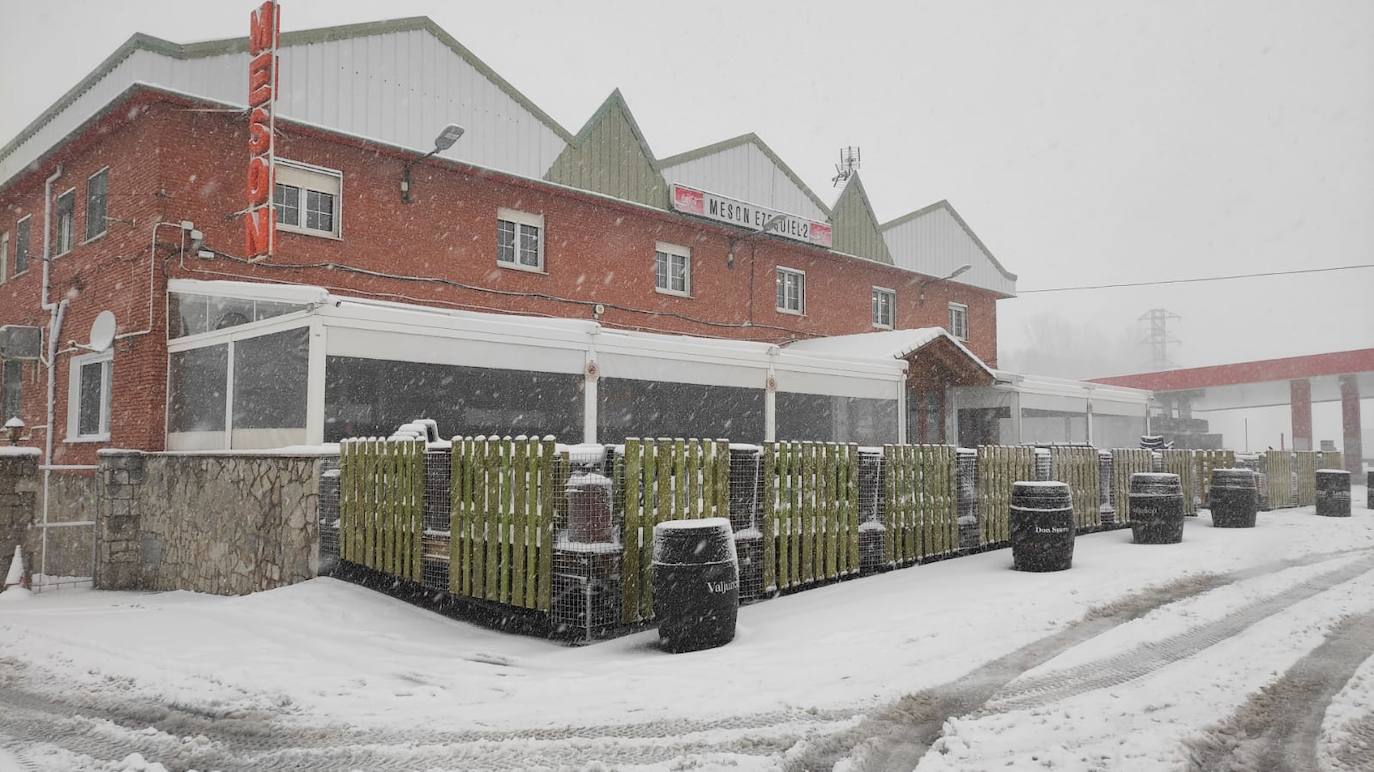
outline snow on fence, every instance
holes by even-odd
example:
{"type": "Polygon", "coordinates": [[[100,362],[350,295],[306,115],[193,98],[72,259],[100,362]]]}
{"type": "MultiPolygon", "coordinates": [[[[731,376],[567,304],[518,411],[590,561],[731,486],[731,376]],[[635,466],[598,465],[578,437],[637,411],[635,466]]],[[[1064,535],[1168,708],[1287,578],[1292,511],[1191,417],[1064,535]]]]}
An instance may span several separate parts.
{"type": "Polygon", "coordinates": [[[890,566],[905,566],[929,557],[952,553],[960,548],[957,514],[956,450],[952,446],[916,445],[889,445],[884,447],[885,500],[885,556],[890,566]]]}
{"type": "Polygon", "coordinates": [[[1069,485],[1072,498],[1072,504],[1076,527],[1081,530],[1092,529],[1101,526],[1098,450],[1092,447],[1072,446],[1051,446],[1052,479],[1069,485]]]}
{"type": "Polygon", "coordinates": [[[790,589],[860,573],[859,452],[857,444],[794,442],[764,444],[762,463],[763,487],[763,585],[766,591],[790,589]]]}
{"type": "Polygon", "coordinates": [[[1320,451],[1296,451],[1294,455],[1295,489],[1297,506],[1309,506],[1315,504],[1315,472],[1320,466],[1320,451]]]}
{"type": "Polygon", "coordinates": [[[1111,497],[1114,503],[1116,523],[1129,523],[1131,519],[1130,484],[1132,474],[1152,472],[1152,451],[1148,449],[1115,449],[1111,451],[1112,465],[1111,497]]]}
{"type": "Polygon", "coordinates": [[[652,546],[654,526],[661,522],[683,519],[729,516],[729,478],[730,464],[729,443],[724,440],[644,439],[628,438],[617,464],[624,465],[617,476],[623,478],[622,593],[621,620],[624,625],[650,619],[653,615],[652,546]]]}
{"type": "Polygon", "coordinates": [[[981,544],[985,546],[999,546],[1009,543],[1010,537],[1009,512],[1011,492],[1015,481],[1035,480],[1035,455],[1034,448],[1022,446],[979,446],[977,450],[977,485],[978,513],[981,544]]]}
{"type": "Polygon", "coordinates": [[[1179,477],[1181,489],[1183,493],[1183,506],[1185,515],[1197,515],[1199,488],[1197,465],[1194,451],[1186,449],[1167,449],[1161,451],[1164,472],[1174,474],[1179,477]]]}
{"type": "Polygon", "coordinates": [[[421,581],[423,561],[424,441],[367,438],[345,440],[340,444],[339,547],[342,559],[371,569],[414,581],[421,581]]]}
{"type": "Polygon", "coordinates": [[[454,437],[451,448],[450,530],[448,534],[434,534],[448,539],[448,589],[454,595],[541,611],[550,610],[555,504],[561,489],[555,468],[558,458],[553,438],[493,437],[454,437]]]}

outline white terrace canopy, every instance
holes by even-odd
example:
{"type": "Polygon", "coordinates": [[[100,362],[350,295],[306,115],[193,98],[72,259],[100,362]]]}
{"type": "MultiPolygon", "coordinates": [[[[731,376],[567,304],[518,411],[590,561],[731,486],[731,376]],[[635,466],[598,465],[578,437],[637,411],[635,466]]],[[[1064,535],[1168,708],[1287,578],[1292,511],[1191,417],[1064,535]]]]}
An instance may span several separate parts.
{"type": "Polygon", "coordinates": [[[169,449],[261,448],[335,441],[348,436],[387,435],[399,424],[421,416],[436,419],[443,434],[546,434],[583,441],[618,442],[629,436],[706,436],[752,441],[780,439],[859,442],[872,445],[902,441],[904,430],[899,420],[908,364],[900,359],[815,354],[769,344],[606,329],[594,321],[479,313],[337,296],[317,287],[226,281],[173,280],[169,286],[170,327],[167,444],[169,449]]]}

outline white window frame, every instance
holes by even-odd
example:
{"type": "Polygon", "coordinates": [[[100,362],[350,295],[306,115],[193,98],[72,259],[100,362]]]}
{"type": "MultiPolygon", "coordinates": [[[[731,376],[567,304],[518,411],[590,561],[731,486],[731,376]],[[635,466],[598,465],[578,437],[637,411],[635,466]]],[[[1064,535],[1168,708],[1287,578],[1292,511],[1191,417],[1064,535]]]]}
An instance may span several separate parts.
{"type": "Polygon", "coordinates": [[[54,209],[53,224],[55,232],[54,243],[54,257],[60,257],[69,253],[78,244],[76,226],[76,188],[74,186],[57,195],[54,209]],[[71,207],[67,225],[69,229],[65,245],[63,243],[63,221],[60,207],[62,199],[67,196],[71,196],[71,207]]]}
{"type": "Polygon", "coordinates": [[[82,244],[86,244],[102,238],[107,233],[109,218],[108,213],[110,200],[108,172],[110,167],[106,166],[87,177],[86,188],[86,215],[87,227],[82,230],[83,237],[82,244]],[[105,175],[105,184],[104,203],[105,211],[101,219],[99,232],[89,236],[91,215],[90,206],[90,189],[91,181],[100,175],[105,175]]]}
{"type": "MultiPolygon", "coordinates": [[[[806,298],[806,275],[805,271],[777,265],[775,273],[775,306],[776,304],[776,287],[778,279],[788,275],[799,277],[798,308],[794,309],[778,306],[776,308],[777,312],[804,317],[807,303],[806,298]]],[[[784,302],[786,302],[786,294],[784,290],[784,302]]]]}
{"type": "Polygon", "coordinates": [[[69,443],[92,442],[106,442],[110,440],[110,426],[112,395],[112,371],[113,349],[108,351],[72,357],[69,364],[68,393],[68,423],[65,441],[69,443]],[[102,364],[101,397],[99,423],[99,430],[93,434],[80,434],[81,371],[85,365],[102,364]]]}
{"type": "Polygon", "coordinates": [[[498,232],[500,220],[515,224],[513,263],[500,260],[500,247],[498,242],[497,246],[496,263],[498,267],[534,273],[545,273],[545,242],[546,238],[545,219],[543,215],[506,208],[497,208],[498,232]],[[520,263],[520,247],[522,239],[522,226],[538,228],[537,251],[537,263],[534,267],[520,263]]]}
{"type": "Polygon", "coordinates": [[[29,271],[33,258],[32,215],[26,215],[16,221],[15,236],[15,262],[17,266],[19,235],[21,231],[26,233],[27,239],[25,258],[25,265],[23,270],[12,274],[16,277],[21,276],[29,271]]]}
{"type": "Polygon", "coordinates": [[[0,285],[5,284],[8,280],[9,264],[9,245],[10,235],[8,231],[0,232],[0,285]]]}
{"type": "Polygon", "coordinates": [[[655,289],[657,293],[682,297],[692,297],[692,271],[691,248],[665,242],[656,242],[654,261],[655,289]],[[680,290],[672,289],[672,270],[674,257],[682,258],[685,263],[684,280],[684,289],[680,290]],[[667,287],[658,285],[657,264],[657,256],[660,252],[667,257],[667,271],[665,275],[668,283],[667,287]]]}
{"type": "Polygon", "coordinates": [[[895,290],[889,288],[874,286],[871,293],[873,320],[873,327],[881,329],[893,329],[895,325],[895,290]],[[879,294],[887,297],[888,320],[884,323],[880,319],[878,301],[879,294]]]}
{"type": "Polygon", "coordinates": [[[272,197],[275,202],[275,185],[280,184],[300,190],[299,213],[299,224],[293,225],[281,222],[276,223],[276,230],[328,239],[342,240],[343,202],[343,175],[341,171],[280,158],[275,160],[272,197]],[[307,227],[306,222],[308,192],[312,191],[333,196],[333,206],[332,231],[307,227]],[[283,171],[287,180],[281,179],[283,171]]]}
{"type": "Polygon", "coordinates": [[[949,315],[949,331],[952,336],[961,341],[966,341],[968,338],[968,306],[964,304],[953,302],[948,303],[949,315]],[[959,330],[955,322],[955,318],[956,311],[963,322],[963,330],[959,330]]]}

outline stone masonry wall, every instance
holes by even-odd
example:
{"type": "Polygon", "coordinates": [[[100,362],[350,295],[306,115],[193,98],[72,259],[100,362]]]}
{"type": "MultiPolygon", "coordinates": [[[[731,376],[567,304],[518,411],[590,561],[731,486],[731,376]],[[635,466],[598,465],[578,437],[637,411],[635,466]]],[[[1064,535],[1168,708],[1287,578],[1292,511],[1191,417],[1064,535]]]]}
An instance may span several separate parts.
{"type": "Polygon", "coordinates": [[[104,589],[187,590],[220,594],[243,594],[277,587],[315,577],[318,564],[317,506],[321,459],[314,457],[258,455],[147,454],[107,450],[100,455],[102,485],[100,562],[96,585],[104,589]]]}
{"type": "Polygon", "coordinates": [[[37,510],[38,482],[38,454],[27,449],[16,449],[2,448],[0,452],[0,581],[4,578],[10,565],[16,545],[24,544],[25,562],[32,566],[33,558],[31,541],[35,535],[33,525],[37,510]]]}

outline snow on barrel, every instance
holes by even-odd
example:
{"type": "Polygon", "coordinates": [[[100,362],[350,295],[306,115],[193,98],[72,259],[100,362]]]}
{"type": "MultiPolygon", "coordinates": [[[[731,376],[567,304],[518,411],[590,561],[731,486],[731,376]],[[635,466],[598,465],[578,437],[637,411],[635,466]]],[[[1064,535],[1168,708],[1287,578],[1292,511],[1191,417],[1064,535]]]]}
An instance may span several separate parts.
{"type": "Polygon", "coordinates": [[[1183,496],[1179,477],[1174,473],[1132,473],[1129,490],[1131,522],[1134,541],[1141,544],[1169,544],[1181,542],[1184,523],[1183,496]]]}
{"type": "Polygon", "coordinates": [[[1350,472],[1342,469],[1319,469],[1315,471],[1316,514],[1328,517],[1351,517],[1351,493],[1350,472]]]}
{"type": "Polygon", "coordinates": [[[1010,532],[1014,568],[1021,571],[1042,572],[1065,570],[1071,567],[1076,532],[1070,488],[1066,483],[1052,481],[1019,481],[1014,483],[1010,503],[1010,532]]]}
{"type": "Polygon", "coordinates": [[[654,612],[658,621],[660,642],[666,651],[685,652],[722,646],[734,638],[739,602],[739,567],[732,530],[728,518],[705,518],[664,522],[655,526],[653,548],[653,576],[654,612]]]}
{"type": "Polygon", "coordinates": [[[1250,470],[1238,468],[1216,468],[1212,472],[1209,494],[1209,506],[1214,527],[1229,528],[1255,528],[1258,506],[1258,488],[1254,473],[1250,470]]]}

